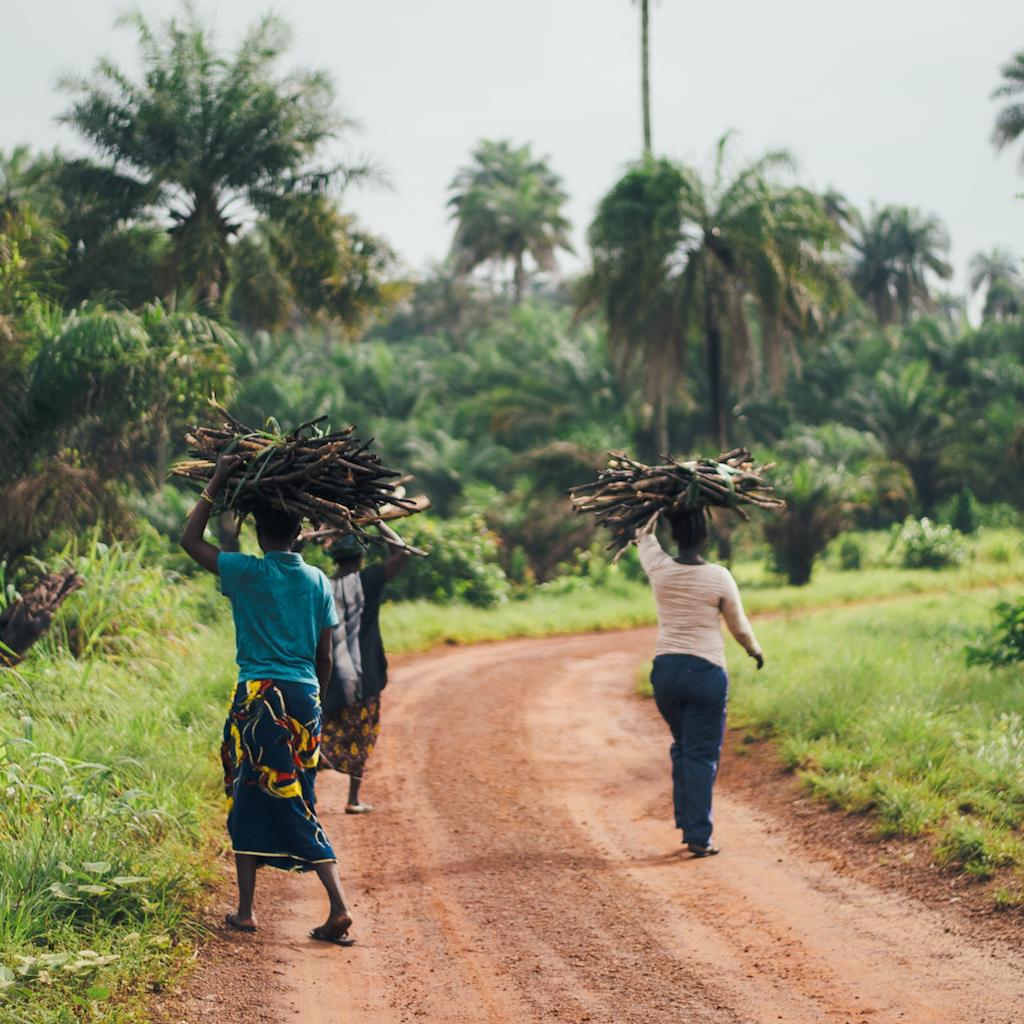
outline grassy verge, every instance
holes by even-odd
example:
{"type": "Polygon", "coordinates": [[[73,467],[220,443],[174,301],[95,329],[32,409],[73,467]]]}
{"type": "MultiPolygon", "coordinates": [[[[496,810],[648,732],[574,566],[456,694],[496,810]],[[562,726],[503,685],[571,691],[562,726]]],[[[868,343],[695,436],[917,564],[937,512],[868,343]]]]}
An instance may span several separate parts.
{"type": "Polygon", "coordinates": [[[63,1024],[81,1020],[124,1023],[144,1020],[143,999],[150,986],[168,976],[191,949],[196,927],[190,917],[211,858],[195,856],[211,839],[204,834],[216,796],[216,740],[232,676],[227,632],[211,586],[171,581],[139,553],[99,547],[78,561],[88,586],[71,600],[50,633],[18,671],[0,672],[0,1017],[7,1024],[63,1024]]]}
{"type": "MultiPolygon", "coordinates": [[[[547,590],[541,588],[525,598],[488,609],[459,605],[440,606],[424,601],[385,605],[381,615],[388,649],[396,653],[419,651],[444,643],[464,644],[507,638],[617,629],[650,624],[656,621],[654,602],[646,581],[628,579],[624,573],[608,573],[597,587],[587,576],[561,580],[547,590]]],[[[870,559],[863,569],[842,572],[831,555],[816,568],[811,584],[800,588],[784,585],[759,562],[744,562],[733,568],[749,613],[793,612],[906,595],[959,592],[1009,583],[1024,576],[1024,553],[1018,533],[1003,530],[984,531],[970,541],[970,559],[963,565],[942,570],[892,568],[884,565],[886,535],[861,535],[870,559]]]]}
{"type": "Polygon", "coordinates": [[[1024,718],[1024,677],[1017,666],[998,670],[965,666],[963,646],[990,621],[991,596],[932,595],[893,605],[840,609],[799,618],[767,621],[757,626],[769,667],[759,674],[743,658],[733,658],[732,722],[774,739],[786,763],[799,772],[812,793],[836,808],[874,814],[881,835],[932,838],[938,862],[984,879],[1003,866],[1017,868],[1016,881],[995,896],[1004,905],[1024,900],[1024,838],[1024,718]]]}
{"type": "Polygon", "coordinates": [[[655,620],[654,604],[647,584],[624,579],[617,579],[598,588],[585,585],[576,588],[571,594],[538,592],[532,596],[487,609],[461,605],[440,605],[419,601],[385,604],[382,610],[382,628],[388,650],[396,653],[420,651],[445,643],[467,644],[516,637],[530,637],[597,630],[619,629],[649,624],[655,620]]]}

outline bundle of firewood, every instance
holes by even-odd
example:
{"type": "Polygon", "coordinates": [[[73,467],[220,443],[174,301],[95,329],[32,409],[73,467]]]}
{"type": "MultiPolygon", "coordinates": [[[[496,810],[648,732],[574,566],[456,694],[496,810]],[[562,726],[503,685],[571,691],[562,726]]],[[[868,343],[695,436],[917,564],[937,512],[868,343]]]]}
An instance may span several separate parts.
{"type": "Polygon", "coordinates": [[[200,491],[209,482],[220,454],[235,454],[241,461],[220,492],[212,513],[233,512],[241,519],[259,507],[274,506],[311,522],[314,528],[354,534],[366,540],[375,539],[363,530],[366,526],[421,510],[418,500],[405,498],[401,485],[409,478],[383,465],[379,456],[371,451],[372,439],[364,441],[355,436],[354,426],[328,433],[323,427],[326,417],[316,418],[284,433],[272,419],[268,430],[256,430],[237,420],[219,406],[214,406],[225,420],[220,427],[197,426],[185,435],[192,458],[177,463],[171,471],[200,491]]]}
{"type": "Polygon", "coordinates": [[[686,510],[721,508],[732,510],[744,519],[749,519],[744,505],[772,511],[784,508],[785,502],[774,495],[764,475],[772,466],[757,467],[750,452],[742,447],[713,458],[697,458],[686,461],[669,460],[661,465],[647,466],[621,453],[610,453],[608,468],[601,470],[596,481],[571,488],[570,499],[576,511],[594,513],[599,523],[611,530],[613,538],[609,548],[620,554],[639,533],[652,528],[661,515],[686,510]]]}

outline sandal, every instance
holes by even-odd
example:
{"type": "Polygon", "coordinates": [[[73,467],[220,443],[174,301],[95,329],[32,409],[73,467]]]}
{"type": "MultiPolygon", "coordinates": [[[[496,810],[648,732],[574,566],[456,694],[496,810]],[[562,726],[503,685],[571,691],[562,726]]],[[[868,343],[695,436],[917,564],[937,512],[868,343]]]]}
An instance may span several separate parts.
{"type": "Polygon", "coordinates": [[[701,858],[716,855],[720,853],[720,848],[713,844],[703,845],[688,842],[687,847],[688,851],[696,858],[701,858]]]}
{"type": "Polygon", "coordinates": [[[309,937],[318,941],[326,942],[343,947],[350,947],[355,944],[356,940],[348,936],[347,932],[337,933],[332,932],[325,926],[319,926],[309,931],[309,937]]]}
{"type": "Polygon", "coordinates": [[[255,924],[242,924],[235,913],[229,913],[225,915],[224,922],[231,928],[238,931],[248,933],[254,933],[258,930],[255,924]]]}
{"type": "Polygon", "coordinates": [[[365,803],[360,803],[355,805],[349,804],[345,806],[345,813],[354,815],[371,813],[374,809],[373,806],[365,803]]]}

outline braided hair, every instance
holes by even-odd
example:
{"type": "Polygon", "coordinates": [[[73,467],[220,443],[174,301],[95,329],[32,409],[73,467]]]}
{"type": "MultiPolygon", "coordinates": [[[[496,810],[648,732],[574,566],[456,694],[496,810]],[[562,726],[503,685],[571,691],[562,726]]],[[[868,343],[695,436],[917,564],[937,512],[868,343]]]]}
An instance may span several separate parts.
{"type": "Polygon", "coordinates": [[[707,513],[703,505],[692,509],[683,508],[670,512],[667,517],[670,526],[672,538],[680,550],[698,550],[704,547],[708,539],[707,513]]]}

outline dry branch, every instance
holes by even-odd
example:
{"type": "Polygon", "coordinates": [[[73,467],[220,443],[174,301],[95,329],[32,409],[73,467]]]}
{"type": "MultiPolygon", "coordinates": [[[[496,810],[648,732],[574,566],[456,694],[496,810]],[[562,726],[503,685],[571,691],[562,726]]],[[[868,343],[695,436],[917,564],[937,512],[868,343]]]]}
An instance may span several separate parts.
{"type": "Polygon", "coordinates": [[[660,516],[685,509],[723,508],[732,510],[744,519],[749,519],[745,506],[774,511],[783,508],[786,502],[774,495],[764,475],[772,466],[757,467],[750,452],[743,448],[736,448],[715,458],[697,458],[681,462],[667,456],[665,464],[648,466],[620,453],[610,453],[608,467],[600,472],[596,481],[570,488],[570,500],[577,513],[594,513],[598,522],[613,532],[609,550],[615,550],[617,559],[637,534],[653,527],[660,516]]]}
{"type": "Polygon", "coordinates": [[[198,426],[185,435],[192,458],[177,463],[171,471],[199,491],[209,482],[220,454],[235,454],[242,460],[221,491],[212,511],[214,515],[232,511],[240,520],[260,507],[272,506],[312,522],[314,528],[334,531],[337,535],[352,533],[367,541],[381,539],[365,532],[365,527],[400,513],[408,515],[421,510],[416,501],[404,497],[402,473],[384,466],[379,456],[371,451],[372,440],[359,440],[353,427],[329,433],[322,429],[326,416],[311,420],[289,432],[257,430],[245,425],[214,403],[225,422],[220,427],[198,426]]]}

